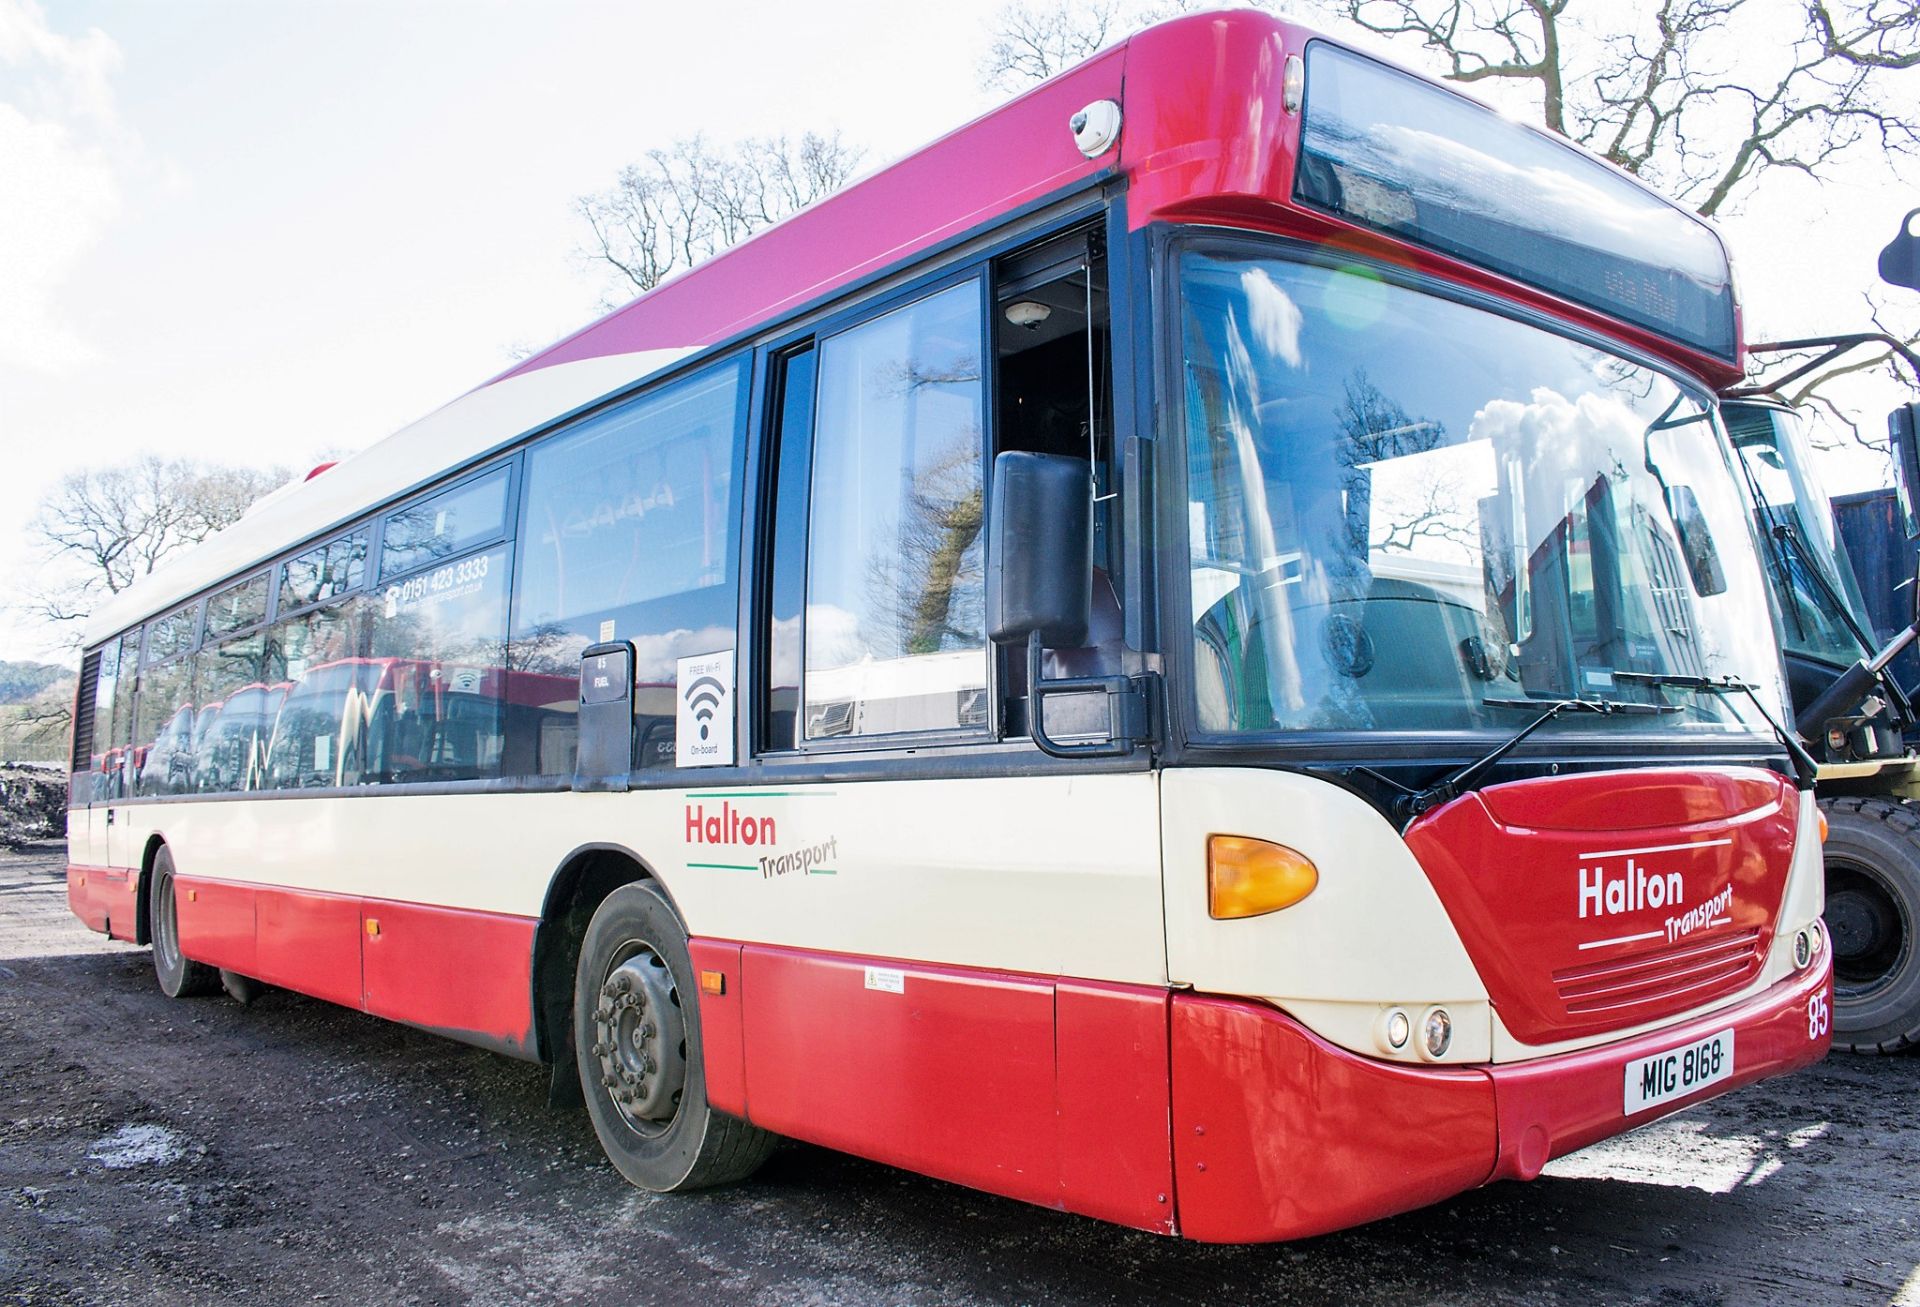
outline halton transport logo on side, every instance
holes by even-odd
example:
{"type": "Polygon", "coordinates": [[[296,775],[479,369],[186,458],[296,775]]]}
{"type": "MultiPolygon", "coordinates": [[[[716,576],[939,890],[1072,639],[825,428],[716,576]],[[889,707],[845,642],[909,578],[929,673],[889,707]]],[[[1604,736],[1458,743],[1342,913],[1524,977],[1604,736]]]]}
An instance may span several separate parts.
{"type": "Polygon", "coordinates": [[[1577,918],[1597,920],[1664,909],[1669,912],[1659,928],[1580,943],[1578,949],[1586,950],[1656,939],[1673,943],[1701,929],[1731,923],[1732,885],[1726,885],[1699,903],[1687,906],[1685,880],[1679,871],[1657,869],[1639,860],[1653,855],[1695,853],[1732,844],[1730,837],[1697,842],[1581,853],[1576,890],[1577,918]]]}

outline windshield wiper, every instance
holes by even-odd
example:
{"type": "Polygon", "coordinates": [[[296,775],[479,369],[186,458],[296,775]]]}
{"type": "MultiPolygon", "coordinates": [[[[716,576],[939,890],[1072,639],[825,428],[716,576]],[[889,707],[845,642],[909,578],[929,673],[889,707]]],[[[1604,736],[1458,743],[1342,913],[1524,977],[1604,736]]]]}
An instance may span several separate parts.
{"type": "Polygon", "coordinates": [[[1819,764],[1793,734],[1776,721],[1759,697],[1755,685],[1727,676],[1718,680],[1692,674],[1614,671],[1615,681],[1626,681],[1722,696],[1744,693],[1787,751],[1793,763],[1798,787],[1803,790],[1813,789],[1819,764]]]}
{"type": "Polygon", "coordinates": [[[1537,730],[1564,713],[1591,713],[1599,715],[1647,715],[1679,712],[1678,706],[1646,703],[1626,703],[1600,699],[1566,698],[1551,701],[1532,699],[1484,698],[1483,706],[1509,708],[1543,708],[1541,712],[1517,732],[1485,755],[1421,790],[1405,794],[1398,802],[1409,819],[1457,797],[1470,787],[1475,778],[1505,756],[1537,730]]]}

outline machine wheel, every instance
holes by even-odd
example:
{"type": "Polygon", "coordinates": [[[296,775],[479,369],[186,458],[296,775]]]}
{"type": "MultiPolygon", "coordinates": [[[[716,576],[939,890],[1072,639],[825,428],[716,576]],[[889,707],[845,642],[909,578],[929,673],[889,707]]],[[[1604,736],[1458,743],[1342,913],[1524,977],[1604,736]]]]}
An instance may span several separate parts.
{"type": "Polygon", "coordinates": [[[657,1193],[688,1190],[741,1180],[756,1170],[772,1150],[776,1137],[740,1119],[715,1111],[706,1099],[697,1003],[698,987],[683,928],[663,896],[649,883],[635,883],[615,889],[595,911],[584,937],[576,970],[574,1013],[574,1042],[581,1087],[597,1136],[610,1160],[631,1184],[657,1193]]]}
{"type": "Polygon", "coordinates": [[[1824,851],[1826,875],[1826,920],[1832,942],[1835,973],[1834,1045],[1859,1053],[1891,1053],[1920,1044],[1920,946],[1915,927],[1920,924],[1920,810],[1899,800],[1882,797],[1845,797],[1821,802],[1830,826],[1824,851]]]}
{"type": "Polygon", "coordinates": [[[220,988],[217,969],[187,959],[181,952],[175,899],[174,866],[169,849],[163,846],[156,851],[151,870],[151,904],[152,956],[159,987],[171,999],[211,994],[220,988]]]}

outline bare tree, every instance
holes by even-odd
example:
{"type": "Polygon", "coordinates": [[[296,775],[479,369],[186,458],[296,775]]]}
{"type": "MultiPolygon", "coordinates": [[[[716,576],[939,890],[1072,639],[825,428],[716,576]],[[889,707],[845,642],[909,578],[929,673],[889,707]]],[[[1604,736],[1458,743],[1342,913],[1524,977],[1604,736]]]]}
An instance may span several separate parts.
{"type": "Polygon", "coordinates": [[[591,235],[579,252],[590,265],[603,265],[610,275],[608,304],[649,289],[842,187],[858,168],[865,151],[845,142],[838,131],[825,136],[809,132],[795,142],[784,136],[749,138],[717,151],[698,135],[649,152],[642,160],[623,169],[611,188],[576,199],[575,204],[591,235]]]}
{"type": "Polygon", "coordinates": [[[289,479],[287,470],[221,466],[149,455],[129,465],[69,473],[45,496],[28,530],[45,561],[39,577],[27,586],[19,604],[30,616],[71,632],[103,598],[124,590],[176,552],[235,522],[258,497],[289,479]]]}

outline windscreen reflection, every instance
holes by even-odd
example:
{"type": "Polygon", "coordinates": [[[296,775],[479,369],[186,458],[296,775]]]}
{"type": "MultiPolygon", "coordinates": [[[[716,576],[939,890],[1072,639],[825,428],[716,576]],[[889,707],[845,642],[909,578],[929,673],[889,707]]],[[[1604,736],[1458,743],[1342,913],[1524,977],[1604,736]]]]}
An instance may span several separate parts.
{"type": "MultiPolygon", "coordinates": [[[[1781,698],[1759,567],[1713,410],[1665,376],[1594,348],[1479,309],[1394,286],[1361,269],[1335,270],[1224,250],[1186,253],[1182,263],[1193,637],[1198,722],[1208,732],[1295,729],[1438,731],[1519,726],[1528,701],[1579,698],[1675,706],[1679,711],[1635,716],[1616,730],[1745,732],[1763,728],[1750,706],[1649,683],[1647,675],[1732,676],[1758,685],[1767,703],[1781,698]]],[[[1593,729],[1577,720],[1550,729],[1593,729]]]]}

